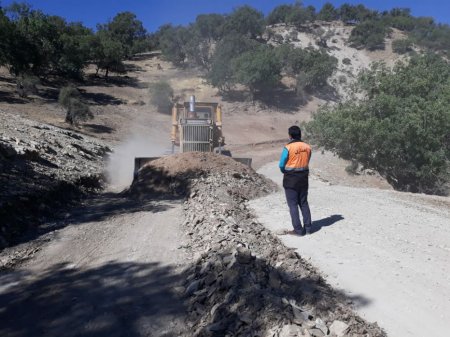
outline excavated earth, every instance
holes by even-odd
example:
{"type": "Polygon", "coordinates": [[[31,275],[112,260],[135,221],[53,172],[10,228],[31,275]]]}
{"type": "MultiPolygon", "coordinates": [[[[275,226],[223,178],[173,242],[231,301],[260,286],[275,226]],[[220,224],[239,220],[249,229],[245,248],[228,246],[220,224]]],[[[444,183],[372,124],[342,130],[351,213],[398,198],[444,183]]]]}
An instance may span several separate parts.
{"type": "Polygon", "coordinates": [[[183,283],[174,290],[188,309],[186,320],[186,336],[333,336],[386,336],[376,324],[371,324],[361,319],[351,310],[345,296],[333,290],[324,280],[318,271],[291,249],[286,248],[276,236],[272,234],[259,223],[249,209],[247,203],[249,199],[268,194],[276,190],[276,184],[229,157],[203,153],[185,153],[156,160],[141,169],[128,193],[131,198],[185,196],[183,229],[189,238],[188,243],[183,247],[189,256],[194,256],[194,263],[184,271],[183,283]]]}

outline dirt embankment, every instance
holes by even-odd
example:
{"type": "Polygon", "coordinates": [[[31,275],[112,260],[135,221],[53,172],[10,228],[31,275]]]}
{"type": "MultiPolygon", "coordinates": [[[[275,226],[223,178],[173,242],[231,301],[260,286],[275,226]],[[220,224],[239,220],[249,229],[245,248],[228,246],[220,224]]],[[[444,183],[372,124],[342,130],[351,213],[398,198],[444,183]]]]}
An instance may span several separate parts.
{"type": "Polygon", "coordinates": [[[267,336],[327,336],[385,336],[377,325],[370,324],[355,315],[347,305],[344,296],[334,291],[324,280],[316,270],[292,250],[285,247],[278,238],[265,229],[252,215],[246,203],[249,199],[269,193],[276,188],[274,184],[249,168],[226,157],[210,154],[180,154],[155,161],[140,171],[139,176],[129,191],[132,196],[142,197],[143,193],[162,194],[185,194],[185,220],[182,227],[190,239],[184,248],[189,256],[194,256],[194,262],[184,273],[185,284],[175,290],[183,297],[188,312],[186,323],[189,336],[248,336],[252,335],[267,336]],[[161,172],[149,179],[150,173],[161,172]]]}
{"type": "Polygon", "coordinates": [[[38,224],[43,222],[48,215],[54,215],[56,207],[63,206],[77,196],[86,191],[96,190],[100,187],[103,168],[103,161],[105,154],[111,150],[100,141],[63,129],[25,119],[16,115],[0,112],[1,133],[0,138],[0,183],[2,187],[0,191],[0,216],[2,220],[0,228],[0,249],[17,239],[27,229],[36,228],[38,224]]]}

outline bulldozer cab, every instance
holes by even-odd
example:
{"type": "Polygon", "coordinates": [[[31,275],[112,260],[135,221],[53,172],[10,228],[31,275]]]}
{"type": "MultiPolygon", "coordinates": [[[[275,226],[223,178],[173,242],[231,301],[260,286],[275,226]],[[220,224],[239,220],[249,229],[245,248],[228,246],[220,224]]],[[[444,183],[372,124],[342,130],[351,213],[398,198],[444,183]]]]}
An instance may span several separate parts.
{"type": "Polygon", "coordinates": [[[224,143],[222,134],[221,109],[218,103],[202,102],[195,102],[195,98],[192,96],[190,102],[186,102],[179,104],[175,104],[172,111],[172,130],[171,134],[172,148],[172,152],[175,153],[175,146],[179,146],[179,153],[195,151],[204,152],[212,152],[217,148],[219,153],[224,143]]]}

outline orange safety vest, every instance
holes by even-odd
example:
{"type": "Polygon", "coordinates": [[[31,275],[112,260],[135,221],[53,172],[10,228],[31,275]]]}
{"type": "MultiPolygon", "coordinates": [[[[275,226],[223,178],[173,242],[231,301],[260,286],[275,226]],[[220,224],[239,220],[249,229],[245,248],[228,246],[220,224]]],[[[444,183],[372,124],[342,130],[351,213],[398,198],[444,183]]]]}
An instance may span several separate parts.
{"type": "Polygon", "coordinates": [[[301,141],[296,141],[289,143],[285,146],[289,153],[287,163],[286,161],[285,170],[288,171],[305,171],[309,169],[309,163],[311,156],[311,148],[308,144],[301,141]]]}

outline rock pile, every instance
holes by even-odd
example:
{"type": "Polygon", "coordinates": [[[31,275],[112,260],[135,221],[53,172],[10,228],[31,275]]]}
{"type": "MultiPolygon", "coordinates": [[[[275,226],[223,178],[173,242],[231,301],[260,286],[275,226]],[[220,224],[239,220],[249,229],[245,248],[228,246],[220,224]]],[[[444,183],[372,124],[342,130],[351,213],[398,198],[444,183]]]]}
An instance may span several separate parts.
{"type": "MultiPolygon", "coordinates": [[[[185,284],[175,290],[185,299],[189,314],[186,322],[189,336],[276,336],[280,337],[295,336],[350,336],[355,337],[386,336],[376,324],[370,324],[357,317],[349,307],[344,297],[331,289],[325,282],[318,272],[292,250],[285,247],[277,237],[273,235],[254,219],[245,202],[249,199],[269,193],[276,188],[273,183],[229,158],[203,154],[185,154],[165,158],[159,162],[155,161],[147,170],[142,170],[131,191],[156,191],[151,185],[157,182],[158,188],[165,183],[172,184],[174,178],[184,174],[186,195],[184,228],[191,239],[185,248],[191,253],[195,262],[185,272],[185,284]],[[148,181],[144,190],[137,185],[144,183],[149,174],[156,171],[169,173],[165,181],[158,178],[148,181]],[[188,156],[191,163],[182,160],[188,156]]],[[[177,192],[168,186],[166,192],[177,192]]]]}
{"type": "Polygon", "coordinates": [[[0,227],[0,249],[30,226],[35,226],[41,216],[45,214],[52,213],[55,203],[67,201],[70,196],[82,189],[89,189],[98,188],[103,169],[103,161],[105,154],[111,151],[108,147],[98,141],[86,136],[67,130],[25,119],[15,115],[0,112],[0,187],[0,217],[2,221],[0,227]]]}

